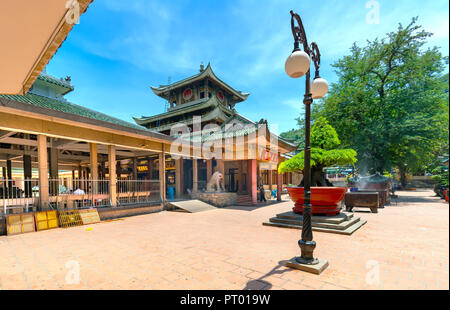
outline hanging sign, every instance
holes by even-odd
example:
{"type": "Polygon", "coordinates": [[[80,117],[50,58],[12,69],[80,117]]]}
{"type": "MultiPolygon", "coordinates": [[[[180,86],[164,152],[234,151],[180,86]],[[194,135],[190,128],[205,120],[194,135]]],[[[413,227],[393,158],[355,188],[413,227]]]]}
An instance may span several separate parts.
{"type": "Polygon", "coordinates": [[[278,161],[278,154],[274,152],[272,152],[266,149],[263,149],[258,152],[258,160],[263,161],[277,163],[278,161]]]}

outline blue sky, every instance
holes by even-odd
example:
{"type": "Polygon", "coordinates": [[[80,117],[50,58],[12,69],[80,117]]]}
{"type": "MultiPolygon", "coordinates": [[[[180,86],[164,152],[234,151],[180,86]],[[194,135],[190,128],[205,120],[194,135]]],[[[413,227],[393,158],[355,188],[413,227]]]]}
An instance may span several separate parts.
{"type": "Polygon", "coordinates": [[[284,62],[293,49],[289,10],[293,9],[301,15],[310,42],[314,41],[318,43],[322,56],[321,76],[332,82],[336,81],[336,76],[330,65],[346,54],[354,41],[362,45],[366,42],[396,29],[399,22],[405,25],[415,16],[419,16],[419,22],[426,30],[435,34],[430,40],[430,45],[440,46],[444,55],[449,56],[449,5],[447,0],[420,1],[416,0],[380,0],[380,24],[368,24],[365,18],[369,11],[366,7],[367,0],[254,0],[164,0],[95,0],[91,5],[47,67],[47,73],[60,77],[71,76],[76,90],[67,96],[70,101],[131,122],[133,116],[154,115],[164,111],[164,101],[152,93],[149,87],[167,83],[169,76],[173,82],[198,73],[200,62],[210,63],[216,74],[235,89],[251,93],[249,99],[236,107],[239,113],[253,120],[268,119],[270,124],[277,124],[280,132],[296,127],[296,119],[303,111],[301,102],[304,90],[304,79],[291,79],[284,73],[284,62]]]}

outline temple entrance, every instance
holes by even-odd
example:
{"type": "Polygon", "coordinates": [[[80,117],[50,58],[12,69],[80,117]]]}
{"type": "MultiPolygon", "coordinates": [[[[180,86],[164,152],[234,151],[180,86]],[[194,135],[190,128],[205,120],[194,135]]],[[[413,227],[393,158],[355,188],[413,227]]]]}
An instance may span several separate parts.
{"type": "Polygon", "coordinates": [[[193,164],[192,160],[183,160],[183,167],[182,171],[183,171],[182,177],[183,183],[183,194],[188,194],[188,188],[191,192],[193,189],[193,164]]]}
{"type": "Polygon", "coordinates": [[[239,184],[238,169],[236,168],[233,168],[229,169],[227,174],[226,175],[227,181],[226,179],[227,187],[227,191],[230,192],[238,192],[239,188],[239,184]]]}

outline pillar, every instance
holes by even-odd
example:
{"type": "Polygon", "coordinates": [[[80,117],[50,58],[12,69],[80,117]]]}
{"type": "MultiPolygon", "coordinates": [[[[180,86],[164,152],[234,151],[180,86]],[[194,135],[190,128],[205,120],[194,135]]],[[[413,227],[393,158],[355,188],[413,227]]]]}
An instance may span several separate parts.
{"type": "Polygon", "coordinates": [[[251,197],[252,204],[255,205],[257,204],[257,193],[258,195],[257,188],[257,163],[256,159],[249,159],[247,165],[247,188],[251,197]]]}
{"type": "Polygon", "coordinates": [[[242,178],[243,166],[243,161],[241,160],[239,161],[238,176],[238,192],[242,192],[243,190],[243,182],[242,178]]]}
{"type": "Polygon", "coordinates": [[[6,162],[7,166],[7,178],[8,180],[7,185],[8,189],[9,197],[14,197],[13,193],[13,189],[12,172],[12,161],[9,159],[8,158],[6,162]]]}
{"type": "Polygon", "coordinates": [[[193,192],[198,192],[198,161],[197,159],[193,159],[193,192]]]}
{"type": "Polygon", "coordinates": [[[117,183],[116,162],[116,150],[114,145],[109,145],[108,147],[108,151],[109,173],[109,190],[111,206],[113,207],[117,207],[117,183]]]}
{"type": "Polygon", "coordinates": [[[98,151],[97,144],[95,143],[89,143],[90,149],[90,164],[91,176],[92,180],[97,180],[99,179],[98,168],[98,151]]]}
{"type": "Polygon", "coordinates": [[[165,161],[165,157],[164,146],[163,148],[163,152],[159,154],[159,175],[160,187],[160,191],[161,199],[163,203],[164,204],[166,200],[166,168],[165,170],[166,165],[165,161]]]}
{"type": "MultiPolygon", "coordinates": [[[[277,169],[276,174],[277,172],[277,201],[281,201],[282,189],[283,179],[283,175],[278,172],[278,167],[279,169],[280,162],[278,162],[277,169]]],[[[281,157],[281,155],[279,152],[278,154],[278,159],[282,158],[281,157]]]]}
{"type": "Polygon", "coordinates": [[[59,186],[58,163],[58,149],[54,148],[49,148],[48,151],[49,157],[48,155],[49,169],[50,180],[49,185],[49,195],[54,196],[58,195],[59,190],[59,186]]]}
{"type": "Polygon", "coordinates": [[[217,171],[221,173],[224,177],[225,179],[225,163],[223,159],[218,159],[217,162],[217,171]]]}
{"type": "Polygon", "coordinates": [[[39,178],[39,197],[41,210],[47,210],[49,207],[49,189],[48,166],[48,158],[47,141],[47,137],[44,135],[37,135],[38,149],[38,156],[39,178]]]}
{"type": "Polygon", "coordinates": [[[182,171],[182,160],[181,158],[175,160],[176,172],[176,197],[179,198],[181,197],[182,193],[182,171]]]}
{"type": "MultiPolygon", "coordinates": [[[[132,177],[133,175],[133,180],[137,180],[137,160],[135,157],[132,160],[133,166],[133,170],[132,177]]],[[[150,178],[151,180],[151,177],[150,178]]]]}
{"type": "Polygon", "coordinates": [[[273,171],[270,166],[270,169],[268,170],[269,186],[271,192],[273,189],[273,171]]]}
{"type": "Polygon", "coordinates": [[[206,165],[207,163],[207,169],[206,182],[210,182],[209,181],[211,177],[213,172],[212,169],[212,159],[208,159],[206,165]]]}
{"type": "Polygon", "coordinates": [[[23,158],[24,179],[24,183],[25,197],[29,198],[30,197],[32,196],[32,181],[31,183],[32,175],[32,160],[30,155],[24,155],[23,158]]]}
{"type": "Polygon", "coordinates": [[[97,144],[95,143],[89,143],[90,149],[90,167],[91,173],[92,187],[92,191],[94,195],[98,193],[98,182],[99,178],[98,169],[98,151],[97,144]]]}

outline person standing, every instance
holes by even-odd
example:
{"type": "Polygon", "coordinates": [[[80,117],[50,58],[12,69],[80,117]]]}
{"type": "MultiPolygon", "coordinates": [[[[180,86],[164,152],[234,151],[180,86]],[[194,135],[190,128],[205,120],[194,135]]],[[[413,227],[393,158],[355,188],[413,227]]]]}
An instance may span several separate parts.
{"type": "Polygon", "coordinates": [[[259,197],[258,201],[263,202],[267,202],[266,198],[265,197],[265,192],[261,176],[258,176],[258,183],[259,197]]]}

